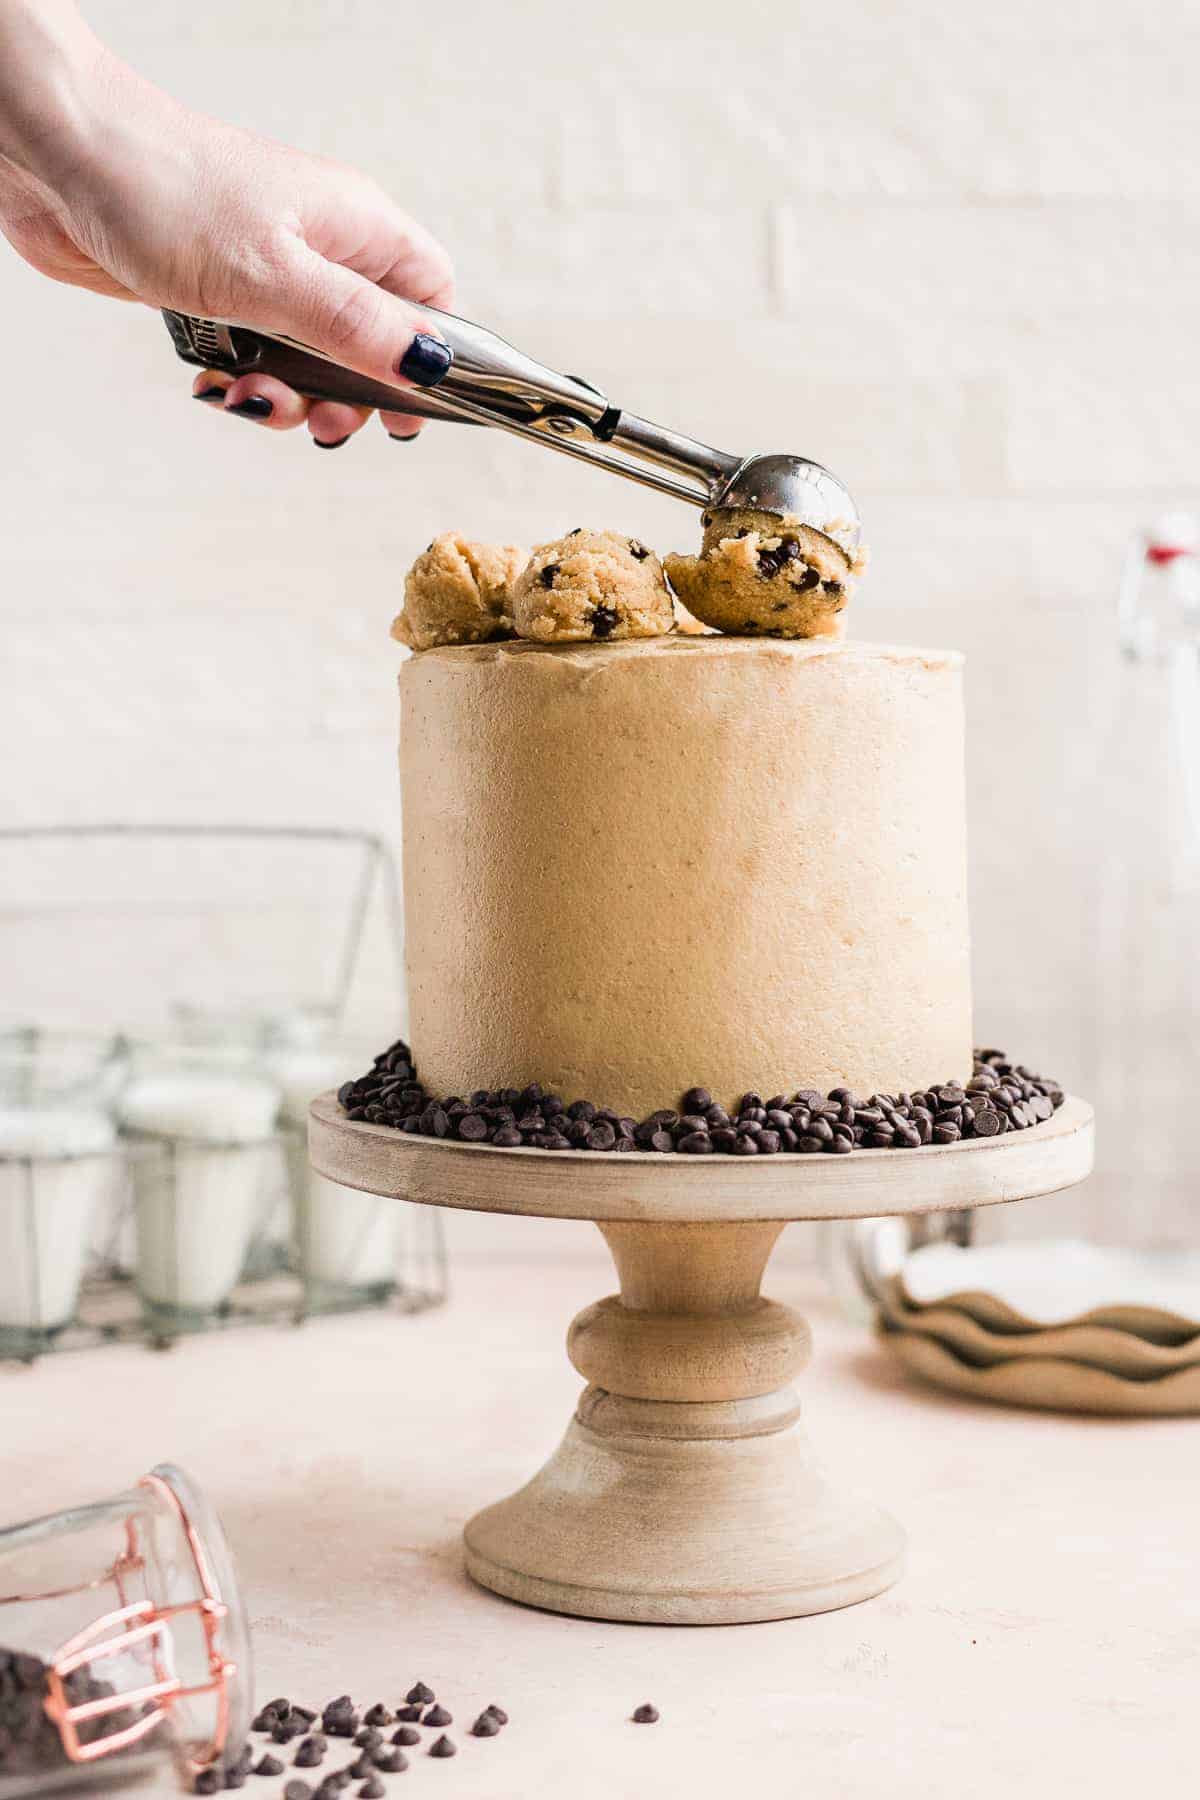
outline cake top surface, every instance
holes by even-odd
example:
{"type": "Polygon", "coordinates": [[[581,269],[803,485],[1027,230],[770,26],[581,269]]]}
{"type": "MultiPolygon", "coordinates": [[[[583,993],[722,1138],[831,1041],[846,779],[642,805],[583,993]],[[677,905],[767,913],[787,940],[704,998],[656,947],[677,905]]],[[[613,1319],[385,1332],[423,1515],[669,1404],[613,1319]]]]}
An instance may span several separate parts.
{"type": "Polygon", "coordinates": [[[747,637],[668,635],[600,644],[547,644],[518,639],[435,648],[405,662],[404,667],[413,670],[433,664],[464,667],[532,658],[592,668],[619,661],[640,661],[666,658],[739,659],[800,663],[829,659],[854,663],[884,662],[927,668],[960,668],[964,661],[962,653],[954,650],[824,638],[796,639],[768,639],[747,637]]]}

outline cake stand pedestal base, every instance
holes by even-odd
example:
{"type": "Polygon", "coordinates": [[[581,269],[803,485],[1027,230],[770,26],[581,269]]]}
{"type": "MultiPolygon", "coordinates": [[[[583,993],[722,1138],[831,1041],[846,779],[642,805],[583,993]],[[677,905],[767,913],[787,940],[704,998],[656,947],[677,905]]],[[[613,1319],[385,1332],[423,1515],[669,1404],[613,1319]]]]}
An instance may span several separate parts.
{"type": "Polygon", "coordinates": [[[509,1598],[564,1613],[616,1620],[685,1624],[737,1623],[818,1613],[861,1601],[890,1586],[902,1569],[904,1534],[883,1511],[829,1487],[799,1423],[800,1403],[790,1380],[809,1358],[809,1328],[794,1310],[759,1297],[760,1280],[782,1224],[757,1222],[677,1225],[602,1224],[620,1274],[621,1294],[589,1306],[572,1324],[567,1343],[572,1362],[590,1380],[561,1444],[544,1468],[519,1492],[476,1515],[466,1528],[467,1569],[475,1580],[509,1598]]]}
{"type": "Polygon", "coordinates": [[[870,1598],[900,1574],[904,1536],[886,1514],[827,1485],[803,1435],[793,1381],[808,1359],[811,1335],[800,1314],[759,1294],[765,1266],[785,1221],[934,1213],[1059,1191],[1084,1178],[1092,1167],[1092,1109],[1070,1097],[1051,1120],[1023,1132],[907,1151],[861,1149],[848,1156],[702,1156],[554,1152],[430,1139],[347,1118],[332,1095],[323,1095],[310,1108],[309,1150],[317,1171],[347,1186],[423,1204],[595,1221],[614,1255],[621,1292],[584,1309],[569,1328],[568,1355],[588,1383],[558,1451],[525,1488],[474,1516],[466,1528],[467,1568],[478,1582],[514,1600],[570,1614],[636,1622],[723,1624],[818,1613],[870,1598]]]}

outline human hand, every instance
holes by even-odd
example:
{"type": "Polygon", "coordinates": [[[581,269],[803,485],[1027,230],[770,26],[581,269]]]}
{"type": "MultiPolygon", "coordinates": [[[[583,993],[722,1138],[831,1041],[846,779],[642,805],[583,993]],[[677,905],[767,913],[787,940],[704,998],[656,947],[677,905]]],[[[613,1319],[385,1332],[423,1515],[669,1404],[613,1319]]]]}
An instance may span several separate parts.
{"type": "MultiPolygon", "coordinates": [[[[58,108],[58,117],[10,122],[0,97],[0,228],[30,265],[53,278],[99,293],[198,316],[226,319],[298,339],[338,362],[392,386],[435,386],[449,368],[450,351],[416,319],[405,300],[445,308],[453,297],[451,262],[437,241],[366,176],[190,111],[112,58],[79,21],[67,48],[69,79],[55,81],[38,114],[58,108]]],[[[307,400],[268,375],[199,374],[192,387],[195,397],[279,431],[306,424],[317,445],[337,448],[367,421],[367,410],[340,403],[307,400]]],[[[386,414],[382,420],[391,435],[413,437],[422,421],[408,414],[386,414]]]]}

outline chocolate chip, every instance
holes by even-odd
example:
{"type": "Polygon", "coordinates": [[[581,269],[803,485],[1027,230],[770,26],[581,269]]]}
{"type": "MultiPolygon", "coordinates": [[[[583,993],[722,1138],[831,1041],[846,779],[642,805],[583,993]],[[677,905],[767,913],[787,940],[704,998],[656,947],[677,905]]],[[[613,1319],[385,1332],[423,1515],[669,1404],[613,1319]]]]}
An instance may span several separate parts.
{"type": "Polygon", "coordinates": [[[384,1783],[377,1776],[373,1775],[362,1784],[358,1791],[361,1800],[382,1800],[387,1791],[384,1783]]]}
{"type": "Polygon", "coordinates": [[[492,1737],[499,1734],[501,1727],[499,1719],[492,1714],[486,1711],[478,1716],[470,1728],[471,1735],[480,1738],[492,1737]]]}
{"type": "Polygon", "coordinates": [[[411,1746],[420,1742],[420,1734],[411,1725],[403,1725],[393,1735],[391,1741],[394,1745],[411,1746]]]}
{"type": "MultiPolygon", "coordinates": [[[[271,1732],[272,1739],[277,1744],[286,1745],[295,1739],[304,1735],[305,1727],[300,1721],[293,1722],[289,1720],[278,1723],[271,1732]]],[[[330,1725],[326,1728],[332,1730],[334,1726],[330,1725]]]]}
{"type": "Polygon", "coordinates": [[[682,1105],[682,1112],[686,1115],[704,1114],[714,1103],[711,1093],[703,1087],[693,1087],[683,1096],[682,1105]]]}
{"type": "Polygon", "coordinates": [[[961,1132],[958,1125],[953,1123],[938,1123],[933,1126],[932,1133],[932,1138],[935,1143],[944,1145],[959,1141],[961,1137],[961,1132]]]}
{"type": "Polygon", "coordinates": [[[599,639],[606,639],[611,636],[619,621],[619,615],[615,609],[604,605],[597,605],[592,610],[590,620],[593,636],[599,639]]]}
{"type": "MultiPolygon", "coordinates": [[[[522,1141],[520,1132],[514,1127],[505,1125],[498,1128],[493,1135],[492,1140],[493,1145],[500,1147],[514,1148],[520,1146],[522,1141]]],[[[403,1716],[401,1713],[396,1716],[403,1716]]]]}
{"type": "Polygon", "coordinates": [[[283,1774],[285,1765],[277,1758],[269,1754],[264,1754],[253,1768],[253,1773],[260,1776],[273,1777],[283,1774]]]}
{"type": "Polygon", "coordinates": [[[431,1757],[444,1759],[454,1756],[457,1752],[457,1747],[447,1736],[442,1735],[431,1745],[428,1753],[431,1757]]]}
{"type": "MultiPolygon", "coordinates": [[[[458,1136],[466,1141],[481,1141],[488,1136],[488,1126],[486,1120],[476,1113],[467,1113],[458,1119],[458,1136]]],[[[392,1715],[388,1713],[385,1722],[390,1722],[392,1715]]]]}
{"type": "Polygon", "coordinates": [[[363,1748],[372,1748],[382,1743],[383,1739],[382,1733],[378,1728],[365,1726],[357,1732],[354,1740],[357,1745],[363,1748]]]}
{"type": "Polygon", "coordinates": [[[323,1759],[326,1747],[323,1741],[314,1737],[308,1737],[301,1742],[294,1758],[294,1767],[316,1767],[323,1759]]]}
{"type": "Polygon", "coordinates": [[[227,1790],[241,1790],[246,1784],[247,1772],[236,1766],[225,1769],[223,1786],[227,1790]]]}
{"type": "Polygon", "coordinates": [[[596,1151],[607,1151],[612,1149],[617,1139],[617,1131],[609,1121],[600,1119],[590,1126],[587,1132],[586,1142],[589,1149],[596,1151]]]}
{"type": "Polygon", "coordinates": [[[421,1723],[427,1726],[442,1727],[452,1723],[452,1715],[441,1704],[435,1704],[425,1713],[421,1723]]]}
{"type": "Polygon", "coordinates": [[[1001,1130],[1000,1116],[989,1108],[976,1112],[973,1124],[974,1135],[978,1137],[988,1137],[999,1134],[1001,1130]]]}
{"type": "Polygon", "coordinates": [[[656,1708],[648,1702],[637,1707],[632,1716],[633,1722],[644,1724],[652,1724],[659,1721],[660,1715],[656,1708]]]}
{"type": "Polygon", "coordinates": [[[193,1792],[200,1795],[211,1795],[220,1791],[222,1786],[222,1776],[220,1771],[215,1768],[208,1768],[199,1772],[195,1777],[193,1787],[193,1792]]]}
{"type": "Polygon", "coordinates": [[[683,1154],[696,1155],[704,1155],[713,1153],[713,1144],[709,1133],[706,1128],[704,1131],[694,1131],[680,1137],[675,1147],[683,1154]]]}
{"type": "Polygon", "coordinates": [[[540,584],[546,589],[552,589],[555,578],[561,567],[560,563],[552,562],[545,565],[540,572],[539,577],[540,584]]]}
{"type": "Polygon", "coordinates": [[[283,1792],[284,1800],[310,1800],[312,1790],[308,1783],[302,1780],[297,1779],[288,1782],[285,1786],[283,1792]]]}
{"type": "Polygon", "coordinates": [[[504,1709],[494,1703],[490,1703],[484,1710],[498,1721],[501,1726],[509,1724],[509,1715],[504,1709]]]}
{"type": "Polygon", "coordinates": [[[419,1721],[421,1717],[423,1708],[419,1703],[411,1703],[397,1709],[396,1716],[399,1721],[419,1721]]]}
{"type": "Polygon", "coordinates": [[[399,1748],[384,1751],[377,1751],[375,1755],[375,1764],[377,1769],[383,1773],[401,1772],[409,1767],[408,1760],[399,1748]]]}
{"type": "Polygon", "coordinates": [[[776,548],[770,549],[760,549],[757,556],[758,572],[764,578],[774,577],[789,563],[798,559],[802,554],[799,542],[793,537],[784,537],[776,548]]]}
{"type": "Polygon", "coordinates": [[[629,541],[629,552],[638,561],[646,560],[650,554],[646,546],[636,539],[632,537],[629,541]]]}

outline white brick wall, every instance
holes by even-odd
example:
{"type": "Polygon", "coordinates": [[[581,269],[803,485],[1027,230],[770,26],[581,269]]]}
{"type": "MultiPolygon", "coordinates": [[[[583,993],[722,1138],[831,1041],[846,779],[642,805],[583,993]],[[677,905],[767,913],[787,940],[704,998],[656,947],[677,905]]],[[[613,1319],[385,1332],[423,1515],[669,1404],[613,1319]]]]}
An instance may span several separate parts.
{"type": "MultiPolygon", "coordinates": [[[[980,1030],[1054,1067],[1085,1092],[1102,1080],[1084,911],[1107,828],[1092,776],[1102,722],[1120,700],[1110,611],[1121,544],[1138,519],[1200,495],[1200,142],[1195,123],[1200,15],[1189,0],[1060,4],[852,0],[810,16],[775,1],[738,15],[713,0],[617,0],[586,10],[547,0],[398,7],[381,0],[224,0],[183,12],[137,0],[93,0],[92,17],[127,56],[194,104],[369,168],[444,234],[460,261],[462,308],[557,364],[592,375],[623,402],[732,448],[798,448],[836,466],[858,492],[876,557],[856,618],[864,634],[959,644],[970,656],[972,830],[980,1030]]],[[[197,408],[154,316],[52,288],[9,259],[1,275],[7,337],[0,599],[6,682],[0,729],[8,822],[124,817],[394,823],[393,650],[385,636],[407,560],[440,528],[534,540],[589,520],[634,530],[664,549],[687,546],[694,523],[678,506],[508,440],[442,427],[408,450],[373,435],[330,457],[197,408]]],[[[1148,1207],[1114,1159],[1091,1194],[1054,1210],[1136,1235],[1148,1207]]],[[[1165,1172],[1154,1205],[1157,1228],[1185,1228],[1188,1184],[1165,1172]]],[[[1123,1055],[1153,1058],[1135,1018],[1123,1055]]]]}

